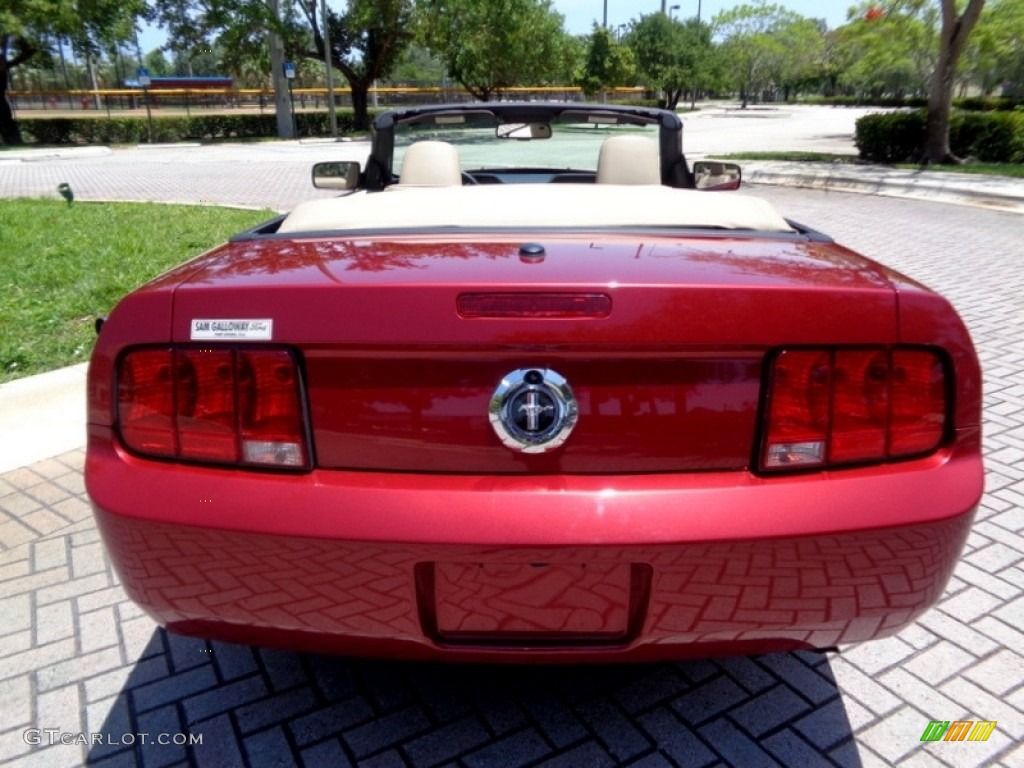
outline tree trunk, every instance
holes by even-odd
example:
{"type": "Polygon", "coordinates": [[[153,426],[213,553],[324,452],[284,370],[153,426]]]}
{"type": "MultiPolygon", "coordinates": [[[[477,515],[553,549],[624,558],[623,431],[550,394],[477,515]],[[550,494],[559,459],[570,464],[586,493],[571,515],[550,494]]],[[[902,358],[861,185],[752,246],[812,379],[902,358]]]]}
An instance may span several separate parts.
{"type": "Polygon", "coordinates": [[[355,131],[362,131],[369,130],[370,124],[368,113],[368,92],[372,81],[354,80],[350,80],[351,102],[352,100],[354,127],[355,131]]]}
{"type": "MultiPolygon", "coordinates": [[[[271,72],[274,94],[277,134],[279,138],[294,138],[295,134],[288,80],[284,75],[283,68],[285,57],[284,42],[281,35],[272,30],[268,33],[271,65],[271,72]]],[[[269,7],[275,19],[279,19],[279,0],[270,0],[269,7]]]]}
{"type": "Polygon", "coordinates": [[[950,146],[950,121],[957,66],[968,37],[977,22],[984,4],[984,0],[971,0],[962,16],[956,17],[955,0],[941,0],[942,10],[942,23],[939,59],[933,74],[929,92],[925,136],[921,154],[921,163],[955,164],[961,161],[952,152],[950,146]]]}
{"type": "Polygon", "coordinates": [[[9,145],[23,145],[23,140],[9,104],[6,97],[11,69],[32,57],[37,50],[27,40],[20,38],[16,41],[18,52],[12,59],[8,59],[8,51],[11,47],[12,39],[9,35],[1,35],[0,40],[0,142],[9,145]]]}
{"type": "Polygon", "coordinates": [[[0,67],[0,141],[7,145],[22,145],[23,141],[18,127],[6,98],[8,76],[7,67],[0,67]]]}

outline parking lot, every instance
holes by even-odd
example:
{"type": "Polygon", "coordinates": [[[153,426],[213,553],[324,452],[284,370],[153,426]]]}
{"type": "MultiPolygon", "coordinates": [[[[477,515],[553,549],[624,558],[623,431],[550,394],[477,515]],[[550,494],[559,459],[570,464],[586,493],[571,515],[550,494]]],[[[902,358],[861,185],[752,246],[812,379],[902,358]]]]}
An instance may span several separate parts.
{"type": "MultiPolygon", "coordinates": [[[[1021,215],[921,201],[760,186],[743,193],[770,198],[784,213],[939,290],[955,304],[972,332],[985,372],[986,493],[966,553],[939,606],[895,638],[841,649],[839,653],[797,653],[667,664],[599,667],[491,667],[365,661],[212,643],[168,635],[128,602],[108,564],[83,493],[81,447],[0,475],[0,762],[14,766],[115,765],[532,766],[926,766],[1024,766],[1024,336],[1024,274],[1021,269],[1021,215]],[[995,721],[995,729],[985,742],[921,742],[922,734],[932,720],[995,721]]],[[[199,162],[191,149],[128,162],[115,154],[69,160],[43,159],[23,169],[0,166],[0,195],[22,194],[70,179],[81,199],[108,197],[288,206],[308,197],[308,161],[317,150],[308,146],[290,153],[264,147],[265,163],[199,162]]],[[[286,566],[303,568],[301,552],[286,566]]]]}

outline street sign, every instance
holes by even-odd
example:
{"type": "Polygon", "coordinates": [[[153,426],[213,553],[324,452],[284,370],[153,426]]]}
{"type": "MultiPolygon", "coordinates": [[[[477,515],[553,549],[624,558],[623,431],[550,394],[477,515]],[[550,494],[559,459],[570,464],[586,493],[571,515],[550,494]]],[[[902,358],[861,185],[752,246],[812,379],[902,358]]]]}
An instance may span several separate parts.
{"type": "Polygon", "coordinates": [[[294,63],[290,62],[283,63],[284,75],[287,79],[291,80],[296,77],[296,68],[294,63]]]}
{"type": "Polygon", "coordinates": [[[151,86],[151,78],[148,69],[141,67],[137,71],[137,77],[140,86],[145,88],[151,86]]]}

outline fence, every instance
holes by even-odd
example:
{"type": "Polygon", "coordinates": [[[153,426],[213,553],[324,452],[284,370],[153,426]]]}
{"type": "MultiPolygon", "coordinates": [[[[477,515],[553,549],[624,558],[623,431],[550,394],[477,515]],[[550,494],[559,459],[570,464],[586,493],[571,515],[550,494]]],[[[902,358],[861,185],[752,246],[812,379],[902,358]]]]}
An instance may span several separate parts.
{"type": "MultiPolygon", "coordinates": [[[[184,110],[188,115],[193,110],[225,110],[242,109],[263,111],[273,109],[273,91],[269,89],[151,89],[146,92],[136,89],[64,90],[8,90],[8,98],[13,110],[50,112],[95,111],[120,116],[145,108],[147,93],[152,109],[184,110]]],[[[462,89],[450,87],[382,87],[369,89],[370,107],[406,106],[419,104],[473,101],[472,95],[462,89]]],[[[506,100],[535,100],[578,101],[584,98],[580,89],[572,86],[550,86],[546,87],[522,87],[503,89],[494,97],[506,100]]],[[[329,103],[326,88],[297,88],[292,91],[295,109],[323,109],[329,103]]],[[[618,88],[607,91],[608,101],[616,101],[649,98],[651,93],[642,88],[618,88]]],[[[351,94],[348,89],[335,89],[335,102],[338,107],[351,107],[351,94]]]]}

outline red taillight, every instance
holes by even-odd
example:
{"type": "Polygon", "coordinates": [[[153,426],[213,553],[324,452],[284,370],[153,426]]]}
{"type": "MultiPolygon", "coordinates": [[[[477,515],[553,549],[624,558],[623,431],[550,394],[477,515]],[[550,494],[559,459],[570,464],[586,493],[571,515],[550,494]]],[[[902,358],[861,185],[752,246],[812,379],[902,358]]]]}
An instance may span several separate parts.
{"type": "Polygon", "coordinates": [[[141,453],[163,456],[175,456],[178,451],[175,423],[173,356],[169,350],[141,350],[128,355],[121,362],[118,381],[119,420],[124,441],[141,453]]]}
{"type": "Polygon", "coordinates": [[[947,409],[947,390],[944,367],[935,355],[926,350],[897,350],[892,353],[891,402],[889,451],[894,455],[923,453],[932,450],[941,440],[945,430],[945,416],[947,409]]]}
{"type": "Polygon", "coordinates": [[[298,368],[293,354],[284,349],[180,348],[132,350],[121,359],[118,374],[118,426],[123,442],[137,453],[185,460],[269,467],[302,468],[308,466],[309,458],[298,368]]]}
{"type": "Polygon", "coordinates": [[[923,349],[872,348],[784,350],[775,357],[770,372],[761,468],[767,470],[812,468],[895,459],[925,454],[938,448],[944,436],[949,408],[945,365],[935,352],[923,349]]]}

